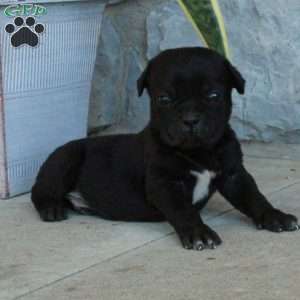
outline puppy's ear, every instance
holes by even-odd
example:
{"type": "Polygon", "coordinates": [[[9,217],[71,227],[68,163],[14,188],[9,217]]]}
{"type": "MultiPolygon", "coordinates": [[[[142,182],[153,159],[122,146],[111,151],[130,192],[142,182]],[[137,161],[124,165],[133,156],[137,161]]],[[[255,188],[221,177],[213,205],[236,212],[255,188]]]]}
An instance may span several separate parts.
{"type": "Polygon", "coordinates": [[[231,74],[232,86],[237,90],[239,94],[244,94],[245,90],[245,81],[240,72],[232,65],[228,61],[228,66],[230,74],[231,74]]]}
{"type": "Polygon", "coordinates": [[[143,92],[145,88],[148,88],[148,79],[150,64],[148,64],[148,65],[142,73],[137,81],[137,88],[139,98],[141,95],[142,97],[143,92]]]}

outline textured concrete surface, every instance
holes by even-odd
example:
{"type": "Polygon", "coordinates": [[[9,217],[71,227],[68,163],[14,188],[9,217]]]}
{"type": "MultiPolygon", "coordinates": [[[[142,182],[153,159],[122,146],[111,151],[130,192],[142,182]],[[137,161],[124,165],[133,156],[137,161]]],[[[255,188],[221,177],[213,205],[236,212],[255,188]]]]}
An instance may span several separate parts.
{"type": "MultiPolygon", "coordinates": [[[[78,299],[156,299],[160,300],[169,299],[247,299],[282,300],[299,299],[300,254],[298,250],[300,246],[299,232],[278,234],[257,230],[250,221],[236,211],[217,194],[203,212],[204,220],[219,233],[225,243],[217,249],[199,252],[189,251],[182,248],[171,227],[165,223],[129,223],[105,221],[97,218],[72,214],[67,221],[60,223],[42,223],[33,209],[28,194],[6,201],[0,202],[0,296],[0,300],[25,299],[23,300],[78,299]]],[[[255,177],[262,190],[277,207],[300,216],[300,161],[295,153],[300,154],[299,146],[278,146],[251,144],[244,147],[246,165],[255,177]],[[289,152],[294,153],[291,158],[289,152]]]]}

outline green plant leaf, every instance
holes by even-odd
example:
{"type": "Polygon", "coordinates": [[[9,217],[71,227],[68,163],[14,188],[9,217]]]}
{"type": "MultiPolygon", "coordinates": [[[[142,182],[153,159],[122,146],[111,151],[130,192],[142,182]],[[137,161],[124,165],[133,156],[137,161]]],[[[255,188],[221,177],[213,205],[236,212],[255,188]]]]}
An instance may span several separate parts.
{"type": "Polygon", "coordinates": [[[177,0],[187,15],[188,19],[192,22],[194,27],[196,26],[201,35],[205,40],[208,47],[213,49],[223,55],[228,55],[228,49],[227,45],[226,35],[224,37],[224,29],[222,33],[220,26],[220,21],[216,17],[215,10],[219,7],[216,7],[217,4],[209,0],[177,0]]]}

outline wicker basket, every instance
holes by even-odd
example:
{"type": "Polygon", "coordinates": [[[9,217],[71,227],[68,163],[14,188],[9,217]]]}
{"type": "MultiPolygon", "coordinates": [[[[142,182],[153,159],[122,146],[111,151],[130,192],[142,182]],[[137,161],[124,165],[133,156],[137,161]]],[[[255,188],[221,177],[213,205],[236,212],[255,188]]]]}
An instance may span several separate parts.
{"type": "Polygon", "coordinates": [[[45,1],[41,0],[30,6],[29,1],[0,1],[1,50],[0,105],[1,115],[0,126],[0,197],[5,198],[29,191],[33,183],[40,166],[49,154],[58,146],[70,140],[86,136],[89,96],[96,52],[97,42],[100,32],[102,14],[105,6],[104,1],[45,1]]]}

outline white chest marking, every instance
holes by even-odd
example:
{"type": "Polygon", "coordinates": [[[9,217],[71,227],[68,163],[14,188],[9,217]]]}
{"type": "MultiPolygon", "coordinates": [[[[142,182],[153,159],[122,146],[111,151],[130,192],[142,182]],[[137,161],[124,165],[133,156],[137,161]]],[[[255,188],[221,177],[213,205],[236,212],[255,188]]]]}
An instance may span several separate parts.
{"type": "Polygon", "coordinates": [[[205,170],[202,172],[201,173],[196,171],[191,170],[190,173],[196,177],[196,183],[194,187],[193,196],[193,201],[192,203],[194,204],[201,200],[207,196],[209,192],[209,188],[210,182],[216,175],[215,173],[211,171],[205,170]]]}

